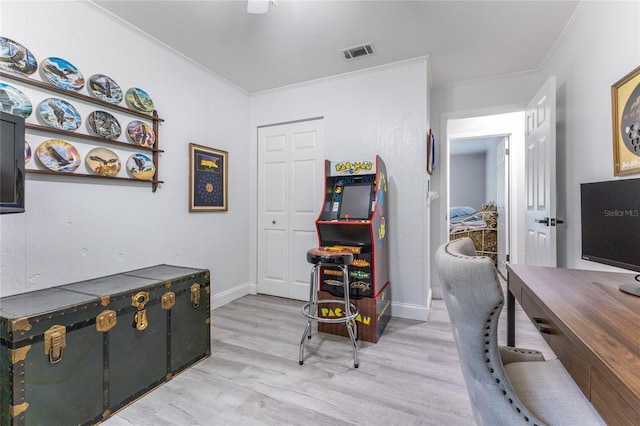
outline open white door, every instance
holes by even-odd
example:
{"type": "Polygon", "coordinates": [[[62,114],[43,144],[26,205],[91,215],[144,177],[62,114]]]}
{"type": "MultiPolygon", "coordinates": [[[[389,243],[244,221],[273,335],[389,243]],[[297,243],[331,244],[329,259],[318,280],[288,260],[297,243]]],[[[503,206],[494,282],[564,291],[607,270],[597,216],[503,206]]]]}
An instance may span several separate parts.
{"type": "Polygon", "coordinates": [[[526,177],[525,248],[525,261],[527,265],[549,266],[556,267],[556,115],[556,80],[553,76],[548,78],[535,96],[527,106],[525,117],[525,173],[526,177]]]}
{"type": "Polygon", "coordinates": [[[506,257],[509,252],[509,219],[508,214],[509,210],[507,207],[509,204],[509,163],[508,159],[509,137],[505,136],[500,142],[497,147],[497,157],[496,161],[497,169],[497,190],[496,194],[497,220],[497,236],[498,240],[497,253],[497,269],[503,277],[507,277],[506,263],[507,263],[506,257]]]}
{"type": "Polygon", "coordinates": [[[258,128],[258,257],[257,286],[258,293],[308,301],[309,293],[309,275],[311,267],[306,260],[307,249],[317,246],[318,242],[315,226],[315,221],[320,210],[323,195],[324,139],[324,122],[320,119],[258,128]]]}

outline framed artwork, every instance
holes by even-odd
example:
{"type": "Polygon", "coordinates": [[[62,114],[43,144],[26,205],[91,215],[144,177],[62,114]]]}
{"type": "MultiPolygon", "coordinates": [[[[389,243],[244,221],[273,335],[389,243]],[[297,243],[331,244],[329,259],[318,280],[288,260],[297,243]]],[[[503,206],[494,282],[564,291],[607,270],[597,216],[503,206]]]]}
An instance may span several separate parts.
{"type": "Polygon", "coordinates": [[[426,162],[427,160],[427,173],[432,176],[435,162],[435,139],[431,129],[430,129],[427,135],[426,141],[427,157],[426,162]]]}
{"type": "Polygon", "coordinates": [[[189,144],[190,158],[189,195],[190,193],[189,211],[194,212],[205,212],[228,211],[228,152],[191,143],[189,144]]]}
{"type": "Polygon", "coordinates": [[[640,173],[640,65],[612,86],[613,149],[614,172],[615,176],[627,175],[640,173]]]}

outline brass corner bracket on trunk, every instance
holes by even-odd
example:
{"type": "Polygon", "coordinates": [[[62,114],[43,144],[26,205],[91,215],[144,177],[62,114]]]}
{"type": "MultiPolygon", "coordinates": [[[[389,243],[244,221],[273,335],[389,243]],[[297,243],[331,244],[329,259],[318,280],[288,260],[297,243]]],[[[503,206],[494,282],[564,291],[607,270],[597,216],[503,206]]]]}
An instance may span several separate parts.
{"type": "Polygon", "coordinates": [[[31,330],[32,327],[27,317],[23,317],[21,318],[13,319],[8,322],[8,330],[9,332],[20,331],[27,331],[31,330]]]}
{"type": "Polygon", "coordinates": [[[9,353],[10,359],[11,364],[15,364],[18,362],[23,361],[26,359],[27,353],[30,349],[32,345],[26,345],[26,346],[16,349],[9,349],[9,353]]]}
{"type": "Polygon", "coordinates": [[[29,405],[26,401],[24,403],[10,407],[10,412],[12,417],[14,418],[25,412],[28,409],[29,405]]]}

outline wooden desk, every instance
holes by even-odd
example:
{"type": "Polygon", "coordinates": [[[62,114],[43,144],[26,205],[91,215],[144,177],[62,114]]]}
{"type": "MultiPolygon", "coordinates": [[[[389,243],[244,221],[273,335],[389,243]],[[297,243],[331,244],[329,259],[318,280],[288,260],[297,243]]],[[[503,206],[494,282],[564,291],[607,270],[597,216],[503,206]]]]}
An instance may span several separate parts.
{"type": "Polygon", "coordinates": [[[507,312],[508,320],[508,345],[514,346],[515,340],[515,298],[534,323],[551,348],[606,422],[611,425],[640,425],[640,298],[618,291],[618,285],[627,282],[634,282],[634,274],[538,267],[518,265],[508,265],[508,278],[507,312]]]}

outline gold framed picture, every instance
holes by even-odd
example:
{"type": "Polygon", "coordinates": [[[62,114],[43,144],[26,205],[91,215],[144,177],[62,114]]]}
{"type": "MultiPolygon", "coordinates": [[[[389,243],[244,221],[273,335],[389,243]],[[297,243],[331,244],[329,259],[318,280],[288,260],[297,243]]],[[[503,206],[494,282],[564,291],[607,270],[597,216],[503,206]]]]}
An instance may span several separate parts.
{"type": "Polygon", "coordinates": [[[620,176],[640,173],[640,66],[621,79],[612,86],[613,149],[614,175],[620,176]]]}
{"type": "Polygon", "coordinates": [[[190,198],[189,211],[194,212],[207,212],[228,211],[228,152],[191,143],[189,144],[190,156],[190,165],[189,190],[190,198]]]}

